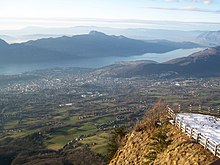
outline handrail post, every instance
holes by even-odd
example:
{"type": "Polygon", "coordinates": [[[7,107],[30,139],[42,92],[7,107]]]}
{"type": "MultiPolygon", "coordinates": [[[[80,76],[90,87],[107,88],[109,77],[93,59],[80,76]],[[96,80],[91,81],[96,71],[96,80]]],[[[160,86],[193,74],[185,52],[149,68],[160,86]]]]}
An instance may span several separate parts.
{"type": "Polygon", "coordinates": [[[208,142],[209,138],[206,138],[206,139],[204,147],[206,150],[208,142]]]}
{"type": "Polygon", "coordinates": [[[178,120],[179,119],[175,118],[175,125],[177,128],[177,124],[178,120]]]}
{"type": "Polygon", "coordinates": [[[217,156],[218,152],[217,153],[218,149],[218,146],[219,148],[220,144],[219,144],[215,146],[215,150],[214,155],[217,156]]]}
{"type": "Polygon", "coordinates": [[[199,104],[199,112],[201,112],[202,108],[201,104],[200,106],[199,104]]]}
{"type": "Polygon", "coordinates": [[[179,129],[181,132],[181,124],[182,124],[180,120],[179,121],[179,129]]]}
{"type": "Polygon", "coordinates": [[[184,132],[186,133],[187,123],[184,128],[184,132]]]}
{"type": "Polygon", "coordinates": [[[196,140],[198,144],[199,140],[201,133],[198,133],[197,135],[197,139],[196,140]]]}
{"type": "Polygon", "coordinates": [[[193,135],[193,130],[196,128],[191,128],[191,132],[190,137],[191,139],[193,135]]]}

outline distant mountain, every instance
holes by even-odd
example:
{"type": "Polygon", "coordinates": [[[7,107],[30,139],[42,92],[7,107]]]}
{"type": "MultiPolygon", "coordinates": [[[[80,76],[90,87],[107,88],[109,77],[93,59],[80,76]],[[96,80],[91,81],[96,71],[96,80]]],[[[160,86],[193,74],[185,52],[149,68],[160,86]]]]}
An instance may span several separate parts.
{"type": "MultiPolygon", "coordinates": [[[[166,40],[178,42],[188,41],[193,42],[197,42],[196,38],[202,33],[207,32],[205,31],[190,31],[172,30],[160,29],[138,28],[113,28],[107,27],[87,26],[78,26],[74,27],[55,28],[35,27],[28,27],[23,29],[13,30],[0,30],[0,34],[6,34],[4,36],[0,35],[0,37],[10,43],[25,42],[29,40],[34,40],[43,38],[54,37],[68,36],[86,34],[90,32],[91,31],[97,31],[102,32],[108,35],[121,35],[125,36],[129,38],[141,40],[166,40]]],[[[168,24],[168,22],[165,23],[168,24]]]]}
{"type": "Polygon", "coordinates": [[[15,38],[8,35],[1,35],[0,33],[0,38],[3,40],[8,42],[9,41],[15,41],[16,39],[15,38]]]}
{"type": "Polygon", "coordinates": [[[25,45],[43,48],[50,50],[55,50],[60,52],[64,52],[76,56],[80,57],[107,56],[125,56],[140,55],[146,53],[162,53],[182,48],[182,49],[195,48],[200,45],[189,42],[181,42],[181,43],[162,40],[150,41],[145,41],[130,39],[123,36],[110,36],[100,32],[92,31],[88,34],[82,35],[78,35],[71,37],[50,38],[46,39],[41,39],[34,41],[28,41],[25,45]]]}
{"type": "Polygon", "coordinates": [[[199,45],[194,43],[188,42],[173,42],[162,40],[148,41],[144,41],[132,39],[122,36],[110,36],[100,32],[92,31],[88,34],[74,36],[70,37],[62,36],[64,37],[54,38],[41,39],[34,41],[29,41],[24,43],[7,45],[7,43],[2,41],[0,49],[0,63],[10,62],[14,63],[21,62],[47,62],[71,60],[83,58],[104,57],[114,56],[121,57],[139,55],[147,53],[163,53],[178,49],[182,49],[195,48],[200,47],[199,45]]]}
{"type": "Polygon", "coordinates": [[[220,31],[210,31],[208,32],[204,32],[197,37],[197,39],[199,42],[204,44],[214,46],[212,45],[219,46],[220,44],[220,31]]]}
{"type": "Polygon", "coordinates": [[[1,38],[0,41],[0,48],[3,47],[1,48],[9,46],[9,44],[3,40],[1,38]]]}
{"type": "Polygon", "coordinates": [[[68,57],[68,55],[64,54],[61,55],[60,53],[55,51],[49,50],[44,49],[30,46],[26,46],[21,44],[15,44],[9,45],[4,42],[0,43],[0,64],[11,64],[28,63],[39,62],[56,61],[64,59],[68,57]]]}
{"type": "Polygon", "coordinates": [[[140,68],[140,66],[147,64],[157,64],[157,62],[149,60],[141,60],[139,61],[125,61],[119,62],[115,64],[105,67],[97,69],[94,73],[95,75],[104,76],[116,76],[121,75],[122,77],[125,73],[125,77],[127,75],[129,71],[130,71],[134,72],[135,70],[140,68]]]}
{"type": "MultiPolygon", "coordinates": [[[[163,63],[137,64],[134,69],[134,67],[127,65],[125,66],[117,72],[114,69],[114,74],[112,75],[120,77],[121,76],[126,77],[139,76],[160,75],[168,76],[172,75],[191,76],[213,76],[220,75],[220,47],[212,47],[214,48],[209,48],[203,51],[198,52],[191,55],[187,57],[179,58],[163,63]]],[[[105,70],[108,71],[108,69],[106,66],[105,70]]],[[[110,71],[108,75],[111,75],[110,71]]],[[[109,71],[112,68],[110,67],[109,71]]]]}
{"type": "MultiPolygon", "coordinates": [[[[201,62],[203,61],[207,63],[207,65],[209,61],[210,63],[210,60],[214,58],[220,58],[220,46],[218,47],[208,48],[202,51],[201,51],[194,53],[191,55],[187,57],[184,57],[175,59],[165,62],[165,64],[173,64],[183,66],[187,66],[193,64],[198,64],[196,63],[201,62]]],[[[211,61],[211,62],[215,62],[213,61],[211,61]]],[[[216,62],[218,62],[217,60],[216,62]]]]}

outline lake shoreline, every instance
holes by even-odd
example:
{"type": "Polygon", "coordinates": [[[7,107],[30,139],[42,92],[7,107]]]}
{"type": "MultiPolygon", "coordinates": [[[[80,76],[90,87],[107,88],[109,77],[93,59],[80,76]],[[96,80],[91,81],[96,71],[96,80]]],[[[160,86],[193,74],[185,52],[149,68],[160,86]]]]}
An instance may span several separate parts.
{"type": "Polygon", "coordinates": [[[172,51],[164,53],[158,54],[160,53],[147,53],[142,55],[126,57],[113,57],[115,56],[107,57],[100,57],[83,59],[79,59],[75,60],[58,62],[46,63],[41,63],[21,64],[7,64],[0,66],[0,75],[12,75],[21,74],[27,72],[33,71],[35,70],[50,69],[58,67],[61,68],[70,67],[91,68],[98,68],[110,65],[122,61],[131,61],[146,60],[150,60],[155,61],[160,63],[163,62],[176,58],[185,57],[191,54],[206,49],[204,48],[194,48],[192,49],[179,49],[172,51]]]}

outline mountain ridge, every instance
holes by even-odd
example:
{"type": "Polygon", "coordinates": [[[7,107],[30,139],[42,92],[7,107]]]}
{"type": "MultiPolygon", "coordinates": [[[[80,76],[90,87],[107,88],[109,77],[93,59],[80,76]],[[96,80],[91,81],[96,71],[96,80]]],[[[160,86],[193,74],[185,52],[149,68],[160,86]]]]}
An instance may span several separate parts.
{"type": "Polygon", "coordinates": [[[0,47],[9,46],[9,44],[5,41],[1,39],[0,40],[0,47]]]}
{"type": "MultiPolygon", "coordinates": [[[[186,57],[178,58],[162,63],[150,63],[144,64],[144,63],[136,65],[135,67],[124,66],[124,69],[121,69],[117,74],[116,70],[112,75],[120,77],[144,76],[157,75],[166,74],[164,75],[183,76],[215,76],[219,75],[220,69],[220,46],[218,47],[214,47],[205,49],[205,50],[194,53],[193,54],[186,57]],[[123,72],[120,71],[123,70],[123,72]]],[[[106,67],[105,70],[108,71],[108,67],[106,67]]],[[[111,72],[109,72],[109,75],[111,75],[111,72]]]]}
{"type": "Polygon", "coordinates": [[[70,37],[65,36],[56,38],[41,39],[24,43],[25,45],[38,46],[36,47],[51,49],[56,50],[65,49],[65,52],[72,52],[81,56],[89,57],[89,55],[93,54],[93,56],[125,56],[140,55],[146,53],[162,53],[182,48],[192,48],[199,47],[199,45],[194,43],[188,42],[173,42],[162,40],[155,40],[154,42],[150,41],[145,41],[133,39],[128,38],[124,36],[107,35],[104,33],[96,31],[92,31],[88,34],[77,35],[70,37]],[[77,49],[82,47],[89,52],[89,54],[77,49]],[[112,50],[109,55],[107,50],[112,50]],[[93,51],[96,50],[96,52],[93,51]]]}
{"type": "Polygon", "coordinates": [[[48,37],[58,36],[62,36],[64,35],[69,36],[88,33],[91,31],[100,31],[106,34],[111,35],[122,35],[126,36],[130,38],[141,40],[153,40],[164,39],[177,42],[188,41],[197,42],[196,38],[201,34],[208,31],[200,31],[196,30],[190,31],[177,30],[161,29],[136,28],[124,28],[126,29],[118,28],[103,27],[93,26],[80,26],[61,28],[52,28],[38,27],[30,26],[32,27],[27,27],[22,29],[14,30],[0,30],[0,33],[8,35],[9,37],[5,36],[1,36],[6,40],[11,43],[20,42],[25,42],[29,40],[38,39],[48,37]]]}
{"type": "Polygon", "coordinates": [[[220,30],[216,31],[210,31],[201,33],[197,38],[197,40],[201,43],[212,46],[219,46],[220,44],[219,45],[220,41],[220,30]]]}
{"type": "Polygon", "coordinates": [[[10,44],[6,45],[3,41],[0,44],[0,62],[3,63],[12,62],[10,63],[35,62],[48,62],[59,61],[72,60],[82,58],[105,57],[127,57],[137,55],[141,55],[147,53],[162,53],[167,52],[178,49],[183,49],[201,47],[200,45],[193,43],[189,42],[185,42],[181,43],[168,41],[145,41],[132,39],[122,36],[107,35],[103,33],[95,31],[91,31],[89,34],[77,35],[71,37],[67,36],[60,37],[56,38],[47,38],[25,42],[24,43],[10,44]]]}

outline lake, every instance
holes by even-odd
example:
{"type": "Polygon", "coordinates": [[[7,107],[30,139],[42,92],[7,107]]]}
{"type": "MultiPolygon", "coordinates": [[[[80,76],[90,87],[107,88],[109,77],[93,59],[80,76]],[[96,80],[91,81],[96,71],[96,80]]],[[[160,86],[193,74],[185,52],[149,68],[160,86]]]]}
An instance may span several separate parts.
{"type": "Polygon", "coordinates": [[[163,62],[176,58],[180,57],[184,57],[196,52],[203,50],[205,49],[203,48],[195,48],[193,49],[180,49],[161,54],[153,53],[149,53],[137,56],[127,57],[105,57],[82,59],[78,60],[53,63],[44,63],[18,64],[13,64],[1,65],[0,68],[0,75],[9,75],[18,74],[26,72],[35,70],[52,68],[59,67],[77,67],[92,68],[96,68],[105,66],[113,64],[120,61],[126,61],[147,60],[151,60],[159,62],[163,62]]]}

